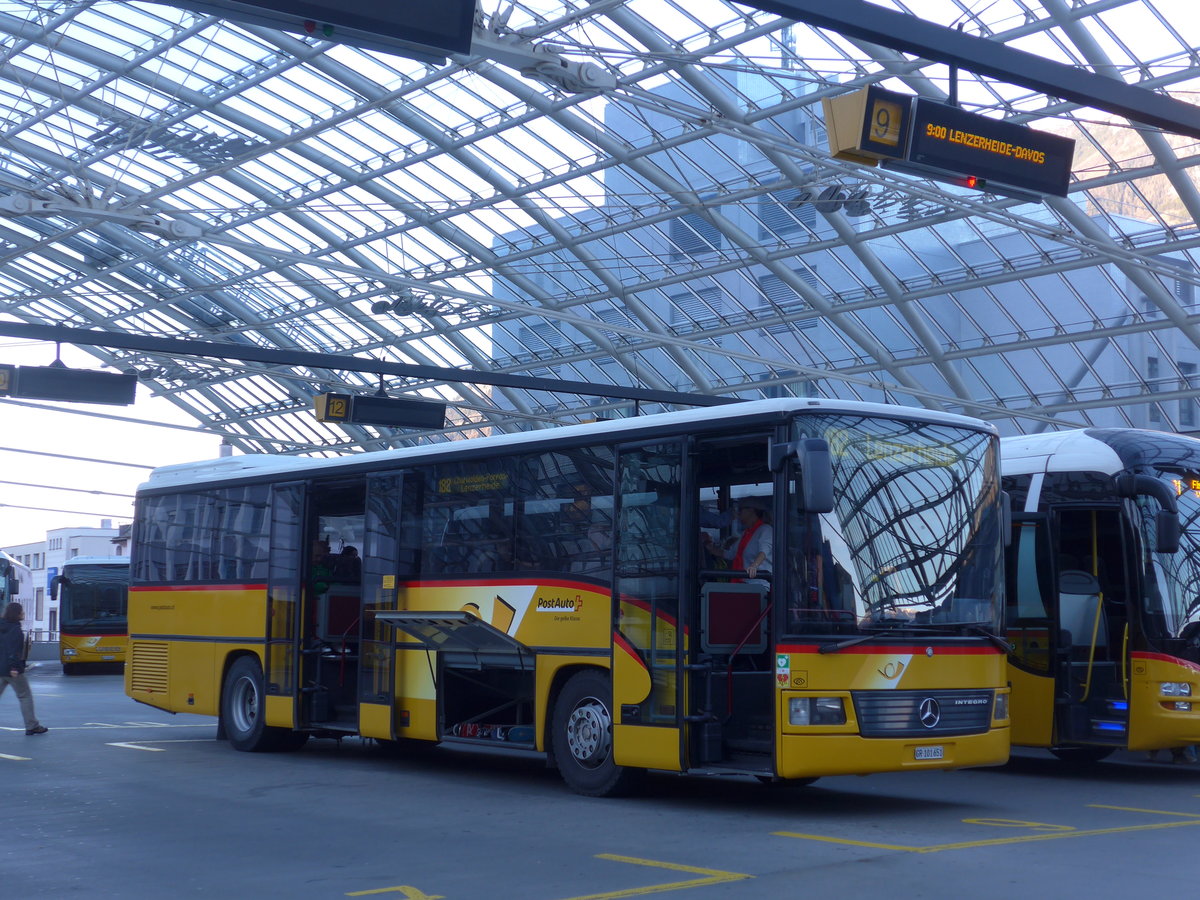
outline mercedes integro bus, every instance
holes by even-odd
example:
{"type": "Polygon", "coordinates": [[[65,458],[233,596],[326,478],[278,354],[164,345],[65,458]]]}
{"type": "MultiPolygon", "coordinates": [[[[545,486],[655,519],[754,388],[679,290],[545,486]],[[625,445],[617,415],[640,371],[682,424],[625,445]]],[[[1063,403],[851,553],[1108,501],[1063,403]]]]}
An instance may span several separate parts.
{"type": "Polygon", "coordinates": [[[1157,431],[1095,428],[1002,439],[1003,479],[1014,505],[1014,536],[1009,546],[1007,635],[1014,648],[1010,658],[1013,745],[1047,748],[1062,759],[1085,763],[1101,759],[1119,749],[1152,751],[1200,742],[1200,471],[1200,441],[1157,431]]]}
{"type": "Polygon", "coordinates": [[[247,455],[156,470],[138,492],[134,530],[128,696],[167,710],[218,715],[222,733],[240,750],[294,749],[310,736],[358,735],[404,746],[418,740],[543,752],[573,789],[590,796],[618,793],[646,769],[802,781],[825,775],[982,766],[1006,762],[1009,746],[1004,644],[1001,638],[1003,521],[996,432],[978,420],[896,407],[817,400],[772,400],[323,459],[247,455]]]}
{"type": "Polygon", "coordinates": [[[130,569],[129,556],[78,556],[67,560],[63,565],[60,573],[51,580],[51,596],[59,603],[60,659],[64,674],[71,675],[121,666],[125,662],[127,645],[127,610],[130,569]]]}

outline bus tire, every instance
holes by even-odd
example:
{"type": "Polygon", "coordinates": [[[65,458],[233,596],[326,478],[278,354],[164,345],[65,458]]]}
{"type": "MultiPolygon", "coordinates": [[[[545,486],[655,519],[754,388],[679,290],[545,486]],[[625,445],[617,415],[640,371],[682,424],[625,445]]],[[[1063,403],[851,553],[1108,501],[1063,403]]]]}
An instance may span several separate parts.
{"type": "Polygon", "coordinates": [[[628,793],[644,772],[615,764],[612,745],[613,733],[611,680],[609,676],[596,670],[586,670],[573,675],[562,688],[555,702],[552,720],[552,743],[554,758],[564,781],[573,791],[586,796],[613,796],[628,793]]]}
{"type": "Polygon", "coordinates": [[[63,663],[62,668],[63,674],[67,676],[73,676],[81,673],[77,664],[63,663]]]}
{"type": "Polygon", "coordinates": [[[241,751],[258,752],[279,749],[281,730],[267,727],[265,723],[265,693],[263,672],[256,658],[249,656],[241,656],[230,666],[223,686],[221,704],[221,717],[228,740],[234,748],[241,751]]]}

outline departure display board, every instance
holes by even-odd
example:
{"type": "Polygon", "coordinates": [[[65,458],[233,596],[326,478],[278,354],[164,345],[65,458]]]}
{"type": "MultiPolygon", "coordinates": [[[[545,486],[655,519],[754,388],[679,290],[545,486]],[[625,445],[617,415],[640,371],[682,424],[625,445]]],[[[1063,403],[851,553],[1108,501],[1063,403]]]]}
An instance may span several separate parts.
{"type": "Polygon", "coordinates": [[[161,3],[227,19],[310,35],[352,45],[416,56],[470,52],[477,0],[338,0],[186,0],[154,0],[161,3]]]}
{"type": "Polygon", "coordinates": [[[1067,196],[1075,142],[1071,139],[972,113],[950,106],[919,98],[915,103],[908,160],[919,165],[980,179],[979,187],[985,189],[988,180],[1034,193],[1067,196]]]}

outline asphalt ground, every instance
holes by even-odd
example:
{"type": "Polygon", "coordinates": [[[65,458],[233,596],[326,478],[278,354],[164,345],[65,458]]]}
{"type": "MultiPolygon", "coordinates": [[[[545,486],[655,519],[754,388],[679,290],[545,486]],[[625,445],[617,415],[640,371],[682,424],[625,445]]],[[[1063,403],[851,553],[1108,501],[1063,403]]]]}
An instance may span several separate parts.
{"type": "Polygon", "coordinates": [[[50,733],[28,738],[11,691],[0,699],[0,817],[6,828],[0,859],[0,898],[288,897],[520,898],[524,900],[595,900],[669,893],[682,899],[848,896],[955,898],[1192,896],[1198,880],[1194,849],[1200,839],[1200,767],[1147,762],[1144,755],[1124,754],[1083,771],[1071,771],[1045,753],[1018,751],[1008,766],[988,769],[827,778],[810,787],[763,785],[754,780],[652,776],[639,796],[617,799],[580,798],[533,756],[436,748],[398,758],[363,740],[315,740],[295,754],[240,754],[216,739],[215,719],[164,713],[126,699],[118,673],[64,677],[53,663],[41,663],[30,673],[38,712],[50,733]]]}

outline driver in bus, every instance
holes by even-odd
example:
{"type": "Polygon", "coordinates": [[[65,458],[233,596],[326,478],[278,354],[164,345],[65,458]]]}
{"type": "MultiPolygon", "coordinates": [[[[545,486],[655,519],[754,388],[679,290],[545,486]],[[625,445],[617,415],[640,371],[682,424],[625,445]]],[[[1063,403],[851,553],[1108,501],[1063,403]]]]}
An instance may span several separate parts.
{"type": "Polygon", "coordinates": [[[738,519],[742,531],[723,546],[717,543],[706,532],[704,536],[705,549],[710,555],[728,561],[730,569],[744,571],[754,580],[758,574],[770,574],[772,570],[773,546],[773,529],[769,521],[769,505],[766,499],[758,497],[747,497],[740,500],[738,506],[738,519]]]}

